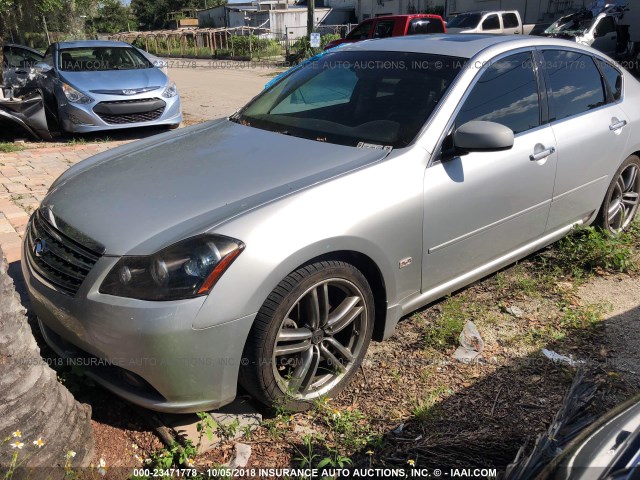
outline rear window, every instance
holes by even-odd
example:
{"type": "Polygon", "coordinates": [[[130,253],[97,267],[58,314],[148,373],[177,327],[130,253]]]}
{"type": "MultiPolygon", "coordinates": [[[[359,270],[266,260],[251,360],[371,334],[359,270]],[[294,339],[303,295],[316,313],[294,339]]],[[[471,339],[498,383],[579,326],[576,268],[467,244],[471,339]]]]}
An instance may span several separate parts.
{"type": "Polygon", "coordinates": [[[426,122],[464,64],[464,60],[453,57],[405,52],[338,51],[325,55],[286,76],[256,98],[230,120],[252,127],[318,141],[353,146],[365,143],[381,146],[402,147],[410,144],[426,122]]]}
{"type": "Polygon", "coordinates": [[[120,70],[128,70],[148,68],[154,67],[145,57],[132,47],[81,47],[79,48],[70,48],[60,50],[59,57],[59,68],[63,71],[97,71],[120,70]]]}
{"type": "Polygon", "coordinates": [[[457,28],[472,29],[477,27],[482,17],[481,13],[470,13],[466,14],[461,14],[456,16],[447,23],[447,28],[457,28]]]}
{"type": "Polygon", "coordinates": [[[444,33],[442,22],[436,19],[424,18],[416,18],[411,20],[409,26],[407,34],[409,35],[418,34],[425,34],[444,33]]]}

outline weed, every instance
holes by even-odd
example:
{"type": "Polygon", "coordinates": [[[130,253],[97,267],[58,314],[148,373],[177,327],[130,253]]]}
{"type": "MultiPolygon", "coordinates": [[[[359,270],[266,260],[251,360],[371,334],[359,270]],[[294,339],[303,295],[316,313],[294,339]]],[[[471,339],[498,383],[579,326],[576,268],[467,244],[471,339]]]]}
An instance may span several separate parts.
{"type": "Polygon", "coordinates": [[[640,237],[640,227],[634,222],[629,230],[618,235],[614,236],[600,229],[592,227],[578,227],[569,235],[560,240],[549,250],[548,255],[553,260],[548,263],[558,270],[562,274],[580,279],[588,276],[597,271],[620,272],[629,272],[637,268],[634,258],[640,237]]]}
{"type": "Polygon", "coordinates": [[[455,345],[467,319],[478,317],[485,313],[486,307],[477,302],[470,301],[464,294],[448,298],[443,302],[442,312],[435,321],[425,325],[425,340],[426,348],[433,348],[442,350],[452,345],[455,345]]]}
{"type": "Polygon", "coordinates": [[[560,305],[560,310],[562,313],[560,320],[561,327],[570,328],[576,330],[590,330],[602,326],[601,322],[606,312],[611,310],[611,305],[607,304],[591,304],[584,306],[576,306],[560,305]]]}
{"type": "Polygon", "coordinates": [[[0,142],[0,153],[8,153],[20,151],[24,150],[24,146],[13,143],[4,142],[0,142]]]}
{"type": "Polygon", "coordinates": [[[438,405],[442,397],[444,397],[453,393],[451,389],[445,386],[441,386],[427,394],[424,398],[418,401],[412,413],[418,422],[425,422],[438,417],[438,405]]]}

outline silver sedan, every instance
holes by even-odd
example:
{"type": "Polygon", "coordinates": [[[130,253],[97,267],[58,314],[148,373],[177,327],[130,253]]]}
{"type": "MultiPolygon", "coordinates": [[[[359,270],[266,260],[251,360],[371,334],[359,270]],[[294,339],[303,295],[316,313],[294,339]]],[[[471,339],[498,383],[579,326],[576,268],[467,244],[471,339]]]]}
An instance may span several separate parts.
{"type": "Polygon", "coordinates": [[[238,383],[266,405],[279,402],[300,410],[319,397],[336,395],[350,382],[371,341],[391,337],[399,318],[566,235],[574,226],[595,223],[615,234],[626,228],[636,214],[640,181],[640,83],[598,51],[560,40],[469,35],[430,35],[366,41],[332,50],[284,76],[231,117],[125,145],[74,165],[56,181],[30,222],[24,240],[23,273],[46,340],[60,355],[89,362],[89,373],[101,384],[132,402],[159,411],[188,412],[217,408],[234,400],[238,383]]]}

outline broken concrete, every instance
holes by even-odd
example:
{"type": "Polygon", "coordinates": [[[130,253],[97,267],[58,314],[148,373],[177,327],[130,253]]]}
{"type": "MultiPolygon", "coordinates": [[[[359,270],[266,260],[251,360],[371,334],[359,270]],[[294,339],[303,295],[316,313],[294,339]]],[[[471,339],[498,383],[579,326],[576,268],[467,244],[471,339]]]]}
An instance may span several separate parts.
{"type": "Polygon", "coordinates": [[[208,412],[214,420],[221,428],[213,432],[213,437],[210,441],[206,434],[198,432],[198,425],[201,421],[196,414],[159,414],[158,417],[163,424],[173,430],[184,439],[189,439],[196,447],[200,441],[199,454],[207,452],[217,447],[225,440],[238,440],[248,431],[252,431],[259,426],[262,420],[262,415],[244,398],[237,398],[234,402],[218,410],[208,412]],[[229,438],[221,438],[222,431],[229,434],[229,438]],[[237,422],[236,428],[229,428],[237,422]]]}

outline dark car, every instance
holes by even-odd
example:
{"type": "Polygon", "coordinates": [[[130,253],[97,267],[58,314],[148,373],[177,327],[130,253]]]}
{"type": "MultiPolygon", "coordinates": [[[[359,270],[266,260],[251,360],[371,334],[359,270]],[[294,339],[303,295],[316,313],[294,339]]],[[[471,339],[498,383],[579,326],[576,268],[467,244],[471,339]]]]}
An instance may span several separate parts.
{"type": "Polygon", "coordinates": [[[43,54],[36,50],[22,45],[10,44],[3,45],[3,83],[8,87],[14,87],[17,91],[22,90],[28,90],[35,85],[35,74],[34,67],[43,60],[43,54]]]}

